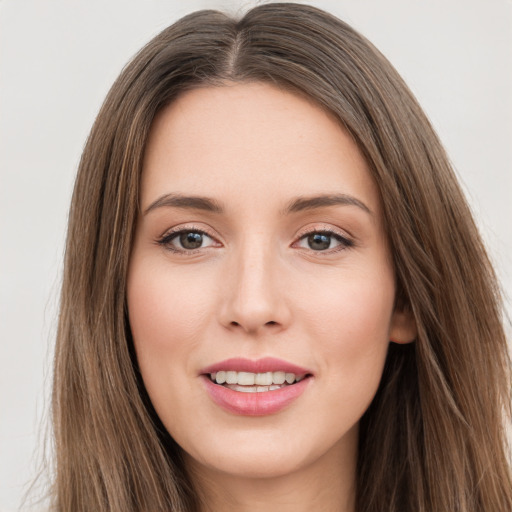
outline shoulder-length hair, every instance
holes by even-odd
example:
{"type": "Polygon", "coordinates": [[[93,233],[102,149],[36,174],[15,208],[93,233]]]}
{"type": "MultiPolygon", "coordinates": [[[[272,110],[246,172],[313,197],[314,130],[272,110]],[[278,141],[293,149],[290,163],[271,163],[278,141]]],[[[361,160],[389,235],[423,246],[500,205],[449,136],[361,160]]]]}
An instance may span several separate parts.
{"type": "Polygon", "coordinates": [[[200,506],[177,447],[155,415],[144,389],[134,355],[126,306],[126,276],[138,210],[139,183],[146,140],[155,115],[185,90],[228,82],[266,82],[305,95],[336,116],[363,153],[380,192],[387,234],[392,252],[397,286],[396,307],[413,313],[418,329],[416,342],[402,347],[391,343],[380,388],[361,421],[356,490],[358,512],[502,512],[512,509],[512,496],[504,417],[510,417],[510,373],[499,292],[494,274],[466,202],[436,134],[408,88],[388,61],[364,38],[340,20],[316,8],[288,3],[257,6],[238,20],[213,10],[191,13],[159,34],[127,65],[111,89],[90,133],[79,167],[70,212],[55,365],[53,411],[56,457],[54,504],[58,511],[194,511],[200,506]]]}

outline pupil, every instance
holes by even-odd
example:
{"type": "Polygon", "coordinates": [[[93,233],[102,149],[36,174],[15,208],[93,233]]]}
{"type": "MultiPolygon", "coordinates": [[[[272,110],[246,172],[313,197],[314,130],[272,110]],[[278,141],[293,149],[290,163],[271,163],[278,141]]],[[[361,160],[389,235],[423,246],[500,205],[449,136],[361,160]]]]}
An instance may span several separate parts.
{"type": "Polygon", "coordinates": [[[312,250],[321,250],[328,249],[330,245],[330,236],[323,234],[316,233],[308,236],[308,244],[312,250]]]}
{"type": "Polygon", "coordinates": [[[182,233],[180,236],[180,242],[182,246],[186,249],[195,249],[201,247],[203,237],[201,233],[189,232],[187,233],[182,233]]]}

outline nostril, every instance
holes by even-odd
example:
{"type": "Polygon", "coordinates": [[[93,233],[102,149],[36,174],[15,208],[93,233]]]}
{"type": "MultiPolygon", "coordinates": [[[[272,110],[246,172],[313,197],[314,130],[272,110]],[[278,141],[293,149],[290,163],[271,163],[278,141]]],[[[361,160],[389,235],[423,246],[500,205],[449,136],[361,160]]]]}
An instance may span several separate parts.
{"type": "MultiPolygon", "coordinates": [[[[278,322],[274,321],[269,321],[264,324],[267,326],[279,325],[278,324],[278,322]]],[[[232,321],[230,323],[231,326],[237,327],[241,326],[240,322],[232,321]]]]}

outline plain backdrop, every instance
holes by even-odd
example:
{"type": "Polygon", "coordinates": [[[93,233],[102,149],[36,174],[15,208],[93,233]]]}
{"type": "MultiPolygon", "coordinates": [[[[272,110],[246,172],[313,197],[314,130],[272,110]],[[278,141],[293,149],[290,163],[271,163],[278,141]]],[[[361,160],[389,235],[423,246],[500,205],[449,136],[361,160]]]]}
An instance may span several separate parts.
{"type": "MultiPolygon", "coordinates": [[[[48,411],[52,353],[54,343],[63,248],[70,195],[79,157],[89,130],[105,94],[127,60],[152,36],[186,13],[202,8],[214,8],[239,13],[258,2],[202,0],[0,0],[0,511],[17,510],[28,481],[34,477],[42,451],[48,411]]],[[[408,0],[312,0],[312,4],[331,11],[365,34],[393,63],[415,93],[443,140],[475,213],[506,293],[512,285],[512,0],[431,0],[419,3],[408,0]]]]}

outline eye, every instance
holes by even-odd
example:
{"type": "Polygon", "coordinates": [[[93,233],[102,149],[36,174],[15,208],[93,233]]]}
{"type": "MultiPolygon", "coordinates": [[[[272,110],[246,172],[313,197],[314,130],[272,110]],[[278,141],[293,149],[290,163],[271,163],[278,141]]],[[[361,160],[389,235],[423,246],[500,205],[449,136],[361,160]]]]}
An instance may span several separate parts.
{"type": "Polygon", "coordinates": [[[196,250],[212,246],[216,243],[208,234],[201,230],[193,229],[182,229],[168,233],[158,240],[158,244],[164,246],[165,248],[174,252],[190,252],[196,250]]]}
{"type": "Polygon", "coordinates": [[[323,252],[330,251],[335,252],[353,246],[353,242],[347,238],[339,234],[332,231],[313,231],[301,237],[297,243],[298,247],[308,249],[319,252],[323,252]]]}

